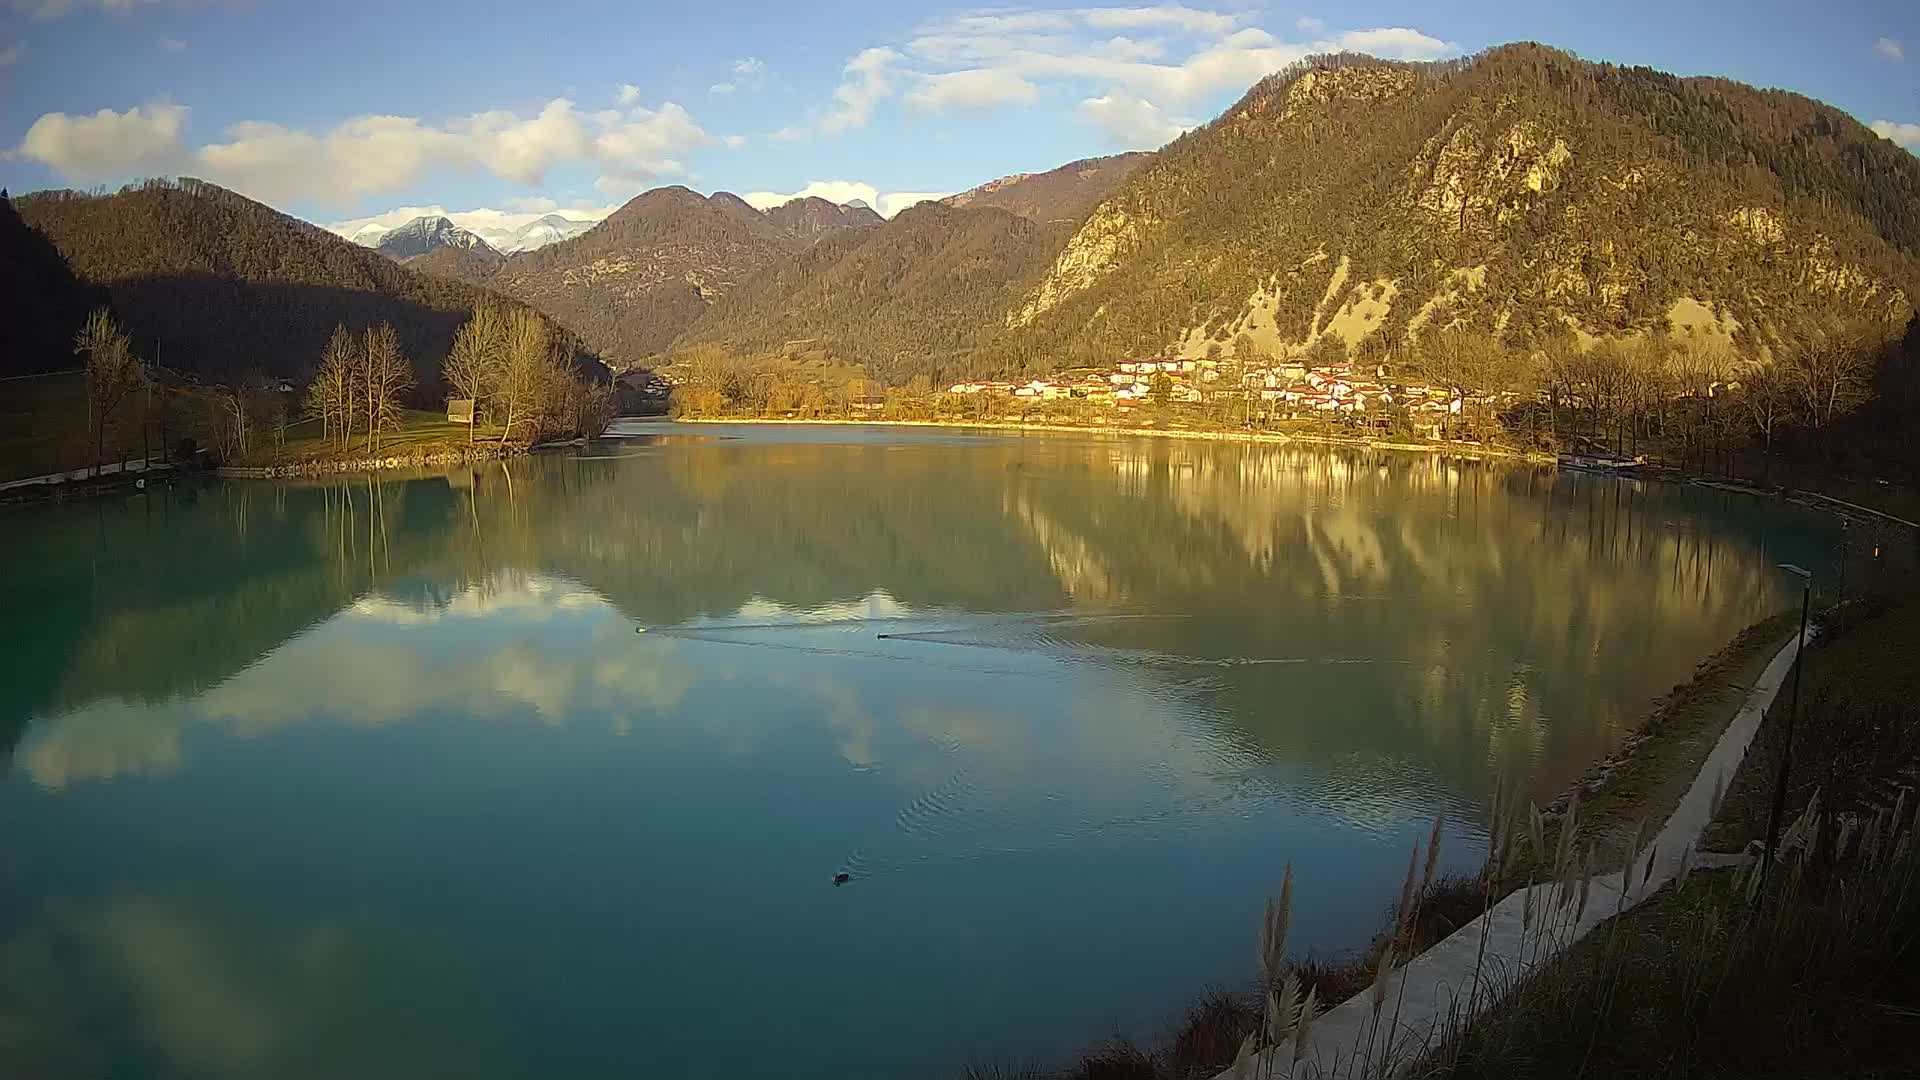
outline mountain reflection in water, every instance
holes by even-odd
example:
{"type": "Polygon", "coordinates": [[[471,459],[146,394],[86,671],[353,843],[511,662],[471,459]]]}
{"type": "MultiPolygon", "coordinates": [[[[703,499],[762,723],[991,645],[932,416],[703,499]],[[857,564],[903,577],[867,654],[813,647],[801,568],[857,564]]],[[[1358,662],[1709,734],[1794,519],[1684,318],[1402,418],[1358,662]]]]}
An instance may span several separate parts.
{"type": "Polygon", "coordinates": [[[1448,817],[1448,865],[1475,864],[1488,792],[1503,773],[1541,797],[1562,787],[1739,628],[1787,603],[1776,561],[1822,562],[1835,530],[1813,514],[1717,492],[1427,456],[1197,442],[796,429],[701,429],[676,437],[424,476],[229,483],[13,513],[6,532],[0,732],[14,745],[0,796],[11,856],[0,862],[0,1063],[19,1075],[580,1075],[700,1069],[704,1075],[939,1075],[976,1056],[1055,1056],[1115,1029],[1153,1032],[1202,986],[1248,977],[1255,913],[1286,862],[1297,868],[1295,940],[1327,952],[1359,945],[1391,899],[1407,847],[1436,812],[1448,817]]]}

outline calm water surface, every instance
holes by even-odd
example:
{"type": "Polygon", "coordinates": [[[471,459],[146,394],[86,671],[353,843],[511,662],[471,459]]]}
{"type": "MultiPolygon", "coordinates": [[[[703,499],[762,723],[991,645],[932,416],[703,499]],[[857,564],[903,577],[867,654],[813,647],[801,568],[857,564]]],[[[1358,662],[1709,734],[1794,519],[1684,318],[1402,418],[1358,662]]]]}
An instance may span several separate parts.
{"type": "Polygon", "coordinates": [[[1496,775],[1551,795],[1634,726],[1650,702],[1743,626],[1790,603],[1776,561],[1824,564],[1836,531],[1808,512],[1715,492],[1422,456],[1165,441],[705,426],[667,437],[423,478],[227,483],[0,516],[0,842],[0,1075],[43,1077],[945,1076],[972,1059],[1053,1058],[1117,1030],[1152,1036],[1203,986],[1251,979],[1257,910],[1290,861],[1297,871],[1294,941],[1325,953],[1358,947],[1377,925],[1432,814],[1448,817],[1447,865],[1476,864],[1496,775]]]}

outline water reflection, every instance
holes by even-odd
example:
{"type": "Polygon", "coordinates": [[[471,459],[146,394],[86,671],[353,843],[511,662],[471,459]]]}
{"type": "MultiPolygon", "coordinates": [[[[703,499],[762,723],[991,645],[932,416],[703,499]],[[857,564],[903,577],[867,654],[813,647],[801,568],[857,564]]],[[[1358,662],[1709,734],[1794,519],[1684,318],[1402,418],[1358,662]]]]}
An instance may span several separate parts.
{"type": "Polygon", "coordinates": [[[1247,927],[1280,862],[1301,867],[1299,940],[1332,949],[1358,941],[1392,892],[1403,843],[1438,809],[1459,824],[1451,859],[1470,862],[1479,808],[1498,773],[1556,790],[1731,633],[1784,601],[1772,562],[1818,560],[1832,536],[1820,518],[1728,495],[1422,457],[1194,443],[759,432],[599,455],[526,459],[444,476],[216,486],[19,514],[0,543],[7,578],[0,729],[14,741],[0,812],[17,844],[0,866],[0,1060],[80,1076],[109,1059],[140,1075],[276,1075],[298,1061],[331,1074],[607,1073],[641,1037],[658,1068],[804,1076],[935,1073],[982,1050],[1048,1055],[1113,1028],[1156,1025],[1197,986],[1243,974],[1247,927]],[[744,972],[783,1005],[758,1040],[726,1038],[744,972]],[[353,1001],[383,995],[418,1015],[407,1031],[353,1001]]]}

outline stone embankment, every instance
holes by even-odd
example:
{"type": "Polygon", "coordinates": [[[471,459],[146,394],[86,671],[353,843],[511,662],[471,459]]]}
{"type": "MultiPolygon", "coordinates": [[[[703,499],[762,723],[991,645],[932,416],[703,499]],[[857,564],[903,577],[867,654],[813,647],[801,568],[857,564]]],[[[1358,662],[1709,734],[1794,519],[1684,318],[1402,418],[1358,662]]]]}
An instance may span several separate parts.
{"type": "Polygon", "coordinates": [[[393,455],[375,455],[307,460],[263,466],[225,466],[217,470],[222,477],[259,478],[285,478],[411,468],[434,468],[494,460],[527,452],[527,446],[510,444],[505,446],[480,444],[468,447],[444,448],[393,455]]]}

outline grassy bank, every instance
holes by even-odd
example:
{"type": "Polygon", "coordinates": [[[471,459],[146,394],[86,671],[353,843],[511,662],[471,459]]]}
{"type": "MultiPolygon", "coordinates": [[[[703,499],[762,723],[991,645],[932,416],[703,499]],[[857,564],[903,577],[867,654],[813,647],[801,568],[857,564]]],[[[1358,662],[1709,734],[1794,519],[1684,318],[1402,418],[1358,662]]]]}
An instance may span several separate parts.
{"type": "Polygon", "coordinates": [[[309,419],[288,426],[283,442],[268,438],[229,465],[242,469],[304,470],[390,459],[407,462],[453,455],[491,455],[525,448],[511,444],[502,449],[499,428],[480,424],[470,432],[466,425],[447,422],[442,412],[406,410],[397,428],[381,432],[377,443],[363,433],[344,441],[323,437],[319,420],[309,419]]]}
{"type": "Polygon", "coordinates": [[[97,448],[89,422],[86,382],[81,372],[66,372],[0,380],[0,483],[92,467],[98,449],[102,464],[112,464],[129,459],[139,461],[144,451],[157,459],[186,439],[201,447],[213,445],[215,406],[203,388],[157,385],[125,402],[107,426],[103,445],[97,448]]]}
{"type": "MultiPolygon", "coordinates": [[[[1854,610],[1806,657],[1786,805],[1781,853],[1772,873],[1762,876],[1753,862],[1684,875],[1642,906],[1613,920],[1541,971],[1417,1070],[1420,1075],[1465,1078],[1612,1076],[1911,1076],[1920,1060],[1910,1039],[1920,1028],[1920,857],[1913,848],[1915,785],[1920,782],[1920,604],[1854,610]]],[[[1707,835],[1712,846],[1736,850],[1765,834],[1792,706],[1790,689],[1776,698],[1707,835]]]]}
{"type": "MultiPolygon", "coordinates": [[[[83,374],[70,372],[0,382],[0,482],[88,468],[95,464],[94,438],[89,428],[86,386],[83,374]]],[[[438,411],[406,410],[398,428],[382,432],[377,450],[363,433],[344,443],[323,438],[319,420],[299,420],[278,431],[268,415],[257,418],[251,447],[225,464],[246,469],[322,468],[334,464],[392,458],[411,460],[468,453],[470,446],[467,426],[448,423],[438,411]]],[[[157,384],[125,405],[108,425],[101,458],[108,465],[147,454],[157,461],[186,441],[203,450],[216,451],[222,442],[222,407],[215,390],[205,386],[157,384]]],[[[473,453],[492,453],[479,445],[498,443],[500,428],[483,425],[473,432],[473,453]]]]}
{"type": "MultiPolygon", "coordinates": [[[[1321,1009],[1370,990],[1385,966],[1397,967],[1480,916],[1494,902],[1531,881],[1553,880],[1565,809],[1578,791],[1577,834],[1580,846],[1593,845],[1592,870],[1620,866],[1636,830],[1648,836],[1671,814],[1744,701],[1751,685],[1797,628],[1797,612],[1761,620],[1697,666],[1694,676],[1655,703],[1639,730],[1563,795],[1560,814],[1541,807],[1538,836],[1530,828],[1532,808],[1503,798],[1502,815],[1516,823],[1504,866],[1490,864],[1478,874],[1451,876],[1434,873],[1438,851],[1449,843],[1450,831],[1443,820],[1410,863],[1401,898],[1385,913],[1383,930],[1363,949],[1333,957],[1287,957],[1275,978],[1295,984],[1295,1006],[1310,993],[1321,1009]]],[[[1120,1077],[1138,1080],[1183,1080],[1213,1076],[1231,1064],[1244,1039],[1261,1025],[1264,1006],[1260,980],[1240,988],[1213,988],[1204,993],[1169,1032],[1142,1044],[1119,1039],[1086,1050],[1077,1062],[1063,1066],[980,1066],[961,1074],[968,1077],[1087,1078],[1120,1077]]]]}

